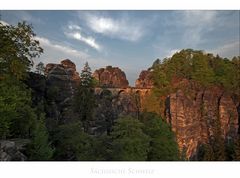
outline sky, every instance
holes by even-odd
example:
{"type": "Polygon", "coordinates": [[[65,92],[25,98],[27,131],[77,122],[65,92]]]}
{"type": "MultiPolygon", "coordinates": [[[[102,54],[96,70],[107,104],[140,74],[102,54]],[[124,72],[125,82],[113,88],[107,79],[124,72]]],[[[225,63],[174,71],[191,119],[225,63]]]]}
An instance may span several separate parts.
{"type": "Polygon", "coordinates": [[[64,59],[70,59],[75,63],[79,72],[81,71],[85,62],[88,62],[94,73],[96,69],[110,65],[121,68],[126,74],[129,83],[133,86],[141,71],[150,67],[157,58],[162,59],[171,55],[180,50],[190,48],[198,50],[203,50],[209,53],[218,54],[222,57],[232,58],[234,56],[239,56],[240,42],[240,27],[239,23],[240,19],[240,11],[182,11],[169,11],[165,10],[159,11],[55,11],[0,11],[1,15],[1,21],[15,26],[20,21],[26,21],[32,25],[37,39],[44,51],[40,58],[34,60],[37,65],[41,60],[44,64],[51,63],[58,63],[64,59]]]}

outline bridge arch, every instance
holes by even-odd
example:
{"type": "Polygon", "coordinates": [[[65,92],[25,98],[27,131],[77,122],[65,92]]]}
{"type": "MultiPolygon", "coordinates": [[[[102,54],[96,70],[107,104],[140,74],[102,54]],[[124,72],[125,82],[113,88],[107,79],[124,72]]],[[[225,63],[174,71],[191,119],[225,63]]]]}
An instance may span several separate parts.
{"type": "Polygon", "coordinates": [[[120,89],[118,92],[118,96],[121,96],[119,95],[123,94],[127,92],[123,89],[120,89]]]}
{"type": "Polygon", "coordinates": [[[99,93],[100,97],[108,96],[109,97],[113,95],[112,91],[108,89],[104,89],[99,93]]]}

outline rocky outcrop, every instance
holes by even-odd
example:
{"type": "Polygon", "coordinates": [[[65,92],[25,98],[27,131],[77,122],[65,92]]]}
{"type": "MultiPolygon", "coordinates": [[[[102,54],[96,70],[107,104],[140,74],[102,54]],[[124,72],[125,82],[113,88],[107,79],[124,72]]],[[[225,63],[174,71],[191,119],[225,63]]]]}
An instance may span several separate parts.
{"type": "Polygon", "coordinates": [[[46,99],[48,100],[49,106],[50,107],[46,108],[47,112],[47,117],[53,118],[56,120],[66,121],[67,120],[71,120],[72,116],[73,116],[71,108],[71,101],[78,84],[79,84],[80,80],[79,74],[76,70],[76,66],[73,62],[68,59],[61,61],[61,63],[59,64],[47,64],[45,69],[46,85],[46,99]]]}
{"type": "Polygon", "coordinates": [[[196,153],[198,146],[201,144],[209,143],[209,139],[216,134],[216,127],[220,126],[221,130],[222,137],[225,139],[233,139],[237,137],[238,127],[238,115],[237,108],[232,99],[230,95],[226,93],[221,89],[217,87],[212,87],[205,89],[196,88],[193,83],[189,82],[185,82],[184,88],[179,89],[174,93],[170,94],[167,98],[168,101],[166,107],[166,111],[165,115],[173,130],[176,134],[177,141],[180,149],[181,150],[185,149],[187,157],[191,159],[196,153]]]}
{"type": "Polygon", "coordinates": [[[93,77],[98,81],[98,86],[102,87],[103,86],[111,88],[125,88],[129,86],[128,79],[127,81],[125,73],[122,70],[117,67],[108,66],[105,68],[101,68],[97,70],[93,73],[93,77]]]}
{"type": "Polygon", "coordinates": [[[136,88],[153,88],[153,85],[152,74],[150,70],[145,70],[141,71],[141,72],[138,79],[136,80],[135,85],[136,88]]]}
{"type": "Polygon", "coordinates": [[[71,81],[73,83],[78,83],[80,80],[79,74],[76,70],[76,66],[71,60],[67,59],[61,61],[61,64],[56,64],[50,63],[46,65],[45,71],[45,75],[47,76],[54,77],[54,76],[60,79],[66,80],[67,79],[71,81]]]}
{"type": "Polygon", "coordinates": [[[142,98],[148,95],[149,91],[149,89],[145,89],[125,88],[126,89],[118,88],[113,88],[109,89],[103,88],[96,88],[95,91],[96,99],[97,103],[94,113],[94,120],[90,122],[90,133],[94,135],[100,135],[104,133],[109,133],[112,129],[113,123],[114,125],[115,120],[122,116],[131,115],[135,117],[138,117],[140,112],[141,112],[142,107],[141,109],[142,98]]]}
{"type": "Polygon", "coordinates": [[[27,160],[27,158],[22,152],[27,143],[29,143],[29,140],[19,139],[17,140],[1,140],[0,143],[0,161],[23,161],[27,160]]]}

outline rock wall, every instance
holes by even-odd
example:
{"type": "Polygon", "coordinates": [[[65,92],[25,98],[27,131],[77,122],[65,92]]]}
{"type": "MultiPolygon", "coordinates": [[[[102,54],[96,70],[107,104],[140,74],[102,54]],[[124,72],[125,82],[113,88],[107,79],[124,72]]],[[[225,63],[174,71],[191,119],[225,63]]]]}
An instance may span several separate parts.
{"type": "Polygon", "coordinates": [[[145,70],[141,71],[141,72],[138,79],[136,80],[135,85],[136,88],[153,88],[153,85],[152,74],[150,70],[145,70]]]}
{"type": "Polygon", "coordinates": [[[205,143],[209,143],[209,139],[214,135],[214,130],[219,122],[223,139],[224,138],[227,139],[236,138],[238,130],[238,115],[237,108],[230,95],[226,93],[221,89],[217,87],[213,87],[203,90],[195,88],[191,88],[190,83],[187,91],[182,89],[178,89],[176,93],[172,93],[167,97],[168,103],[166,106],[166,111],[165,115],[173,130],[176,134],[177,140],[180,150],[184,148],[186,149],[186,155],[189,159],[196,154],[197,148],[200,144],[205,143]]]}
{"type": "Polygon", "coordinates": [[[129,86],[128,79],[127,81],[125,73],[122,70],[117,67],[108,66],[105,68],[101,68],[97,70],[93,73],[93,77],[98,81],[98,86],[103,86],[111,88],[125,88],[129,86]]]}

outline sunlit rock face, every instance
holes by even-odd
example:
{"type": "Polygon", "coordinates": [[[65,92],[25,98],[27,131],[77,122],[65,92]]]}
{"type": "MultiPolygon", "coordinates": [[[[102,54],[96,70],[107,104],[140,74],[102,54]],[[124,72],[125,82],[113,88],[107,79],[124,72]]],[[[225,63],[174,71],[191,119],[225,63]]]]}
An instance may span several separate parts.
{"type": "Polygon", "coordinates": [[[111,88],[125,88],[129,86],[129,83],[124,72],[119,68],[117,67],[108,66],[105,68],[101,68],[97,70],[93,73],[93,77],[98,81],[98,86],[103,86],[111,88]]]}
{"type": "Polygon", "coordinates": [[[152,88],[153,86],[152,74],[150,70],[145,70],[141,71],[141,72],[138,79],[136,80],[135,85],[136,88],[152,88]]]}
{"type": "Polygon", "coordinates": [[[238,127],[238,117],[237,107],[230,95],[226,93],[220,88],[216,87],[212,87],[205,89],[195,88],[191,82],[185,83],[184,88],[178,89],[177,92],[170,94],[167,99],[169,104],[166,107],[166,117],[176,135],[177,140],[180,150],[185,149],[187,158],[195,157],[197,149],[200,144],[209,143],[210,139],[214,134],[214,130],[217,124],[220,125],[222,137],[226,139],[232,139],[237,137],[238,127]]]}
{"type": "Polygon", "coordinates": [[[71,60],[67,59],[63,60],[62,60],[60,64],[54,64],[50,63],[46,65],[45,71],[45,75],[50,78],[53,77],[55,77],[62,80],[69,80],[72,82],[70,83],[77,84],[80,80],[79,74],[76,70],[76,66],[71,60]]]}

